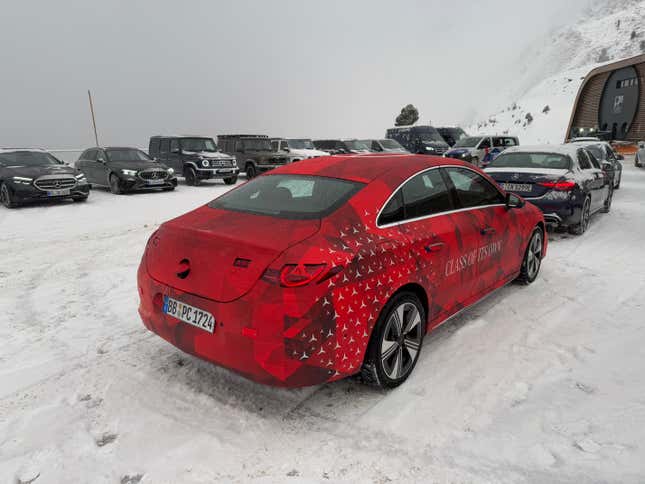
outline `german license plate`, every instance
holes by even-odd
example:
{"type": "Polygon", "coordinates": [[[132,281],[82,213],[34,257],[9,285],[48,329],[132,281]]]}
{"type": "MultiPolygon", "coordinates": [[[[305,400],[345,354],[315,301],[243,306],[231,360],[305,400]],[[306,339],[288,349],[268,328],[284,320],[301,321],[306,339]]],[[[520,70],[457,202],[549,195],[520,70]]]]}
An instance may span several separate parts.
{"type": "Polygon", "coordinates": [[[147,183],[149,185],[160,185],[165,183],[165,180],[161,179],[156,179],[154,180],[147,180],[146,184],[147,183]]]}
{"type": "Polygon", "coordinates": [[[215,320],[212,314],[208,312],[185,303],[172,298],[168,296],[164,296],[163,314],[164,313],[186,323],[213,334],[215,327],[215,320]]]}
{"type": "Polygon", "coordinates": [[[53,190],[47,191],[47,195],[51,197],[62,196],[66,196],[70,195],[70,189],[59,189],[57,190],[53,190]]]}
{"type": "Polygon", "coordinates": [[[532,190],[532,185],[530,184],[507,183],[506,183],[502,183],[501,186],[505,191],[512,192],[531,192],[532,190]]]}

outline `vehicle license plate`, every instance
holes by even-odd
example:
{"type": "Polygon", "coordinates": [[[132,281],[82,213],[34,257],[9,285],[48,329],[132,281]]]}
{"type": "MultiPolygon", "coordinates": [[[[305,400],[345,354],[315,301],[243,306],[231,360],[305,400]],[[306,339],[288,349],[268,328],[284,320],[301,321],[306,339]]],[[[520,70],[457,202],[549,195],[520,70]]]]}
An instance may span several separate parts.
{"type": "Polygon", "coordinates": [[[504,190],[511,192],[531,192],[532,190],[532,185],[530,184],[505,183],[504,183],[502,183],[501,186],[504,190]]]}
{"type": "Polygon", "coordinates": [[[160,185],[165,183],[165,180],[161,179],[157,179],[153,180],[148,180],[147,183],[149,185],[160,185]]]}
{"type": "Polygon", "coordinates": [[[59,189],[57,190],[53,190],[47,191],[47,195],[51,197],[60,196],[65,196],[70,195],[70,189],[59,189]]]}
{"type": "Polygon", "coordinates": [[[168,296],[164,296],[163,312],[179,320],[213,334],[215,327],[215,320],[212,314],[208,312],[172,298],[168,296]]]}

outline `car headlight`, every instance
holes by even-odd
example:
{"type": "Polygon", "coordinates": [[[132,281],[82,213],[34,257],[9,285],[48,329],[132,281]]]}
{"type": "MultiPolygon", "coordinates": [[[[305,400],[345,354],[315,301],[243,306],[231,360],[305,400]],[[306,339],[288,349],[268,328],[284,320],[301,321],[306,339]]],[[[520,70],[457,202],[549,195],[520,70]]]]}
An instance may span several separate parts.
{"type": "Polygon", "coordinates": [[[123,174],[127,176],[135,176],[137,175],[137,171],[135,170],[123,169],[121,170],[122,174],[123,174]]]}
{"type": "Polygon", "coordinates": [[[14,176],[12,179],[13,182],[18,184],[29,185],[32,183],[33,179],[31,178],[14,176]]]}
{"type": "Polygon", "coordinates": [[[168,175],[172,176],[174,173],[174,169],[172,168],[168,168],[167,171],[168,175]]]}
{"type": "Polygon", "coordinates": [[[83,184],[87,183],[87,180],[84,174],[82,173],[75,175],[75,177],[77,181],[79,184],[83,184]]]}
{"type": "Polygon", "coordinates": [[[210,166],[210,164],[209,160],[205,159],[202,159],[201,163],[202,167],[204,167],[206,168],[210,166]]]}
{"type": "Polygon", "coordinates": [[[425,149],[427,151],[429,151],[434,152],[435,150],[435,148],[430,146],[426,146],[425,149]]]}

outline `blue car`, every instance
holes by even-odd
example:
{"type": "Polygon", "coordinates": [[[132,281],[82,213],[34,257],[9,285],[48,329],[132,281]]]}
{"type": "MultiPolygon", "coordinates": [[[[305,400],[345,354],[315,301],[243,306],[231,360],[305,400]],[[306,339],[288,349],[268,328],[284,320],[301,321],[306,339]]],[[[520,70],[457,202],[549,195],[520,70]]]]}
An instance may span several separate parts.
{"type": "Polygon", "coordinates": [[[548,224],[565,228],[572,234],[581,235],[587,230],[592,215],[599,211],[606,212],[610,210],[613,194],[613,185],[612,180],[592,153],[582,146],[573,144],[559,146],[547,145],[509,148],[492,161],[485,170],[505,191],[517,194],[541,209],[548,224]]]}

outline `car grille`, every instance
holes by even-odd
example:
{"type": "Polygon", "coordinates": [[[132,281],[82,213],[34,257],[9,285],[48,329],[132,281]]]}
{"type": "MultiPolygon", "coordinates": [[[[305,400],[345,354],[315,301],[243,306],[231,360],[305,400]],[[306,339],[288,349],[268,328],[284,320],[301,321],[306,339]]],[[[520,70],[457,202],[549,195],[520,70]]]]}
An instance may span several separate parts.
{"type": "Polygon", "coordinates": [[[210,165],[211,167],[220,168],[230,167],[234,165],[233,164],[231,160],[228,160],[224,159],[220,160],[216,159],[217,160],[208,160],[210,161],[210,165]]]}
{"type": "Polygon", "coordinates": [[[36,179],[34,185],[39,189],[45,191],[49,190],[70,189],[76,187],[76,179],[72,176],[47,175],[36,179]]]}
{"type": "Polygon", "coordinates": [[[145,180],[154,180],[165,179],[168,175],[167,171],[165,170],[154,169],[150,169],[139,172],[139,177],[145,180]]]}

